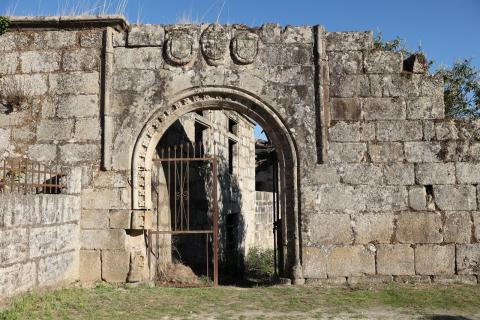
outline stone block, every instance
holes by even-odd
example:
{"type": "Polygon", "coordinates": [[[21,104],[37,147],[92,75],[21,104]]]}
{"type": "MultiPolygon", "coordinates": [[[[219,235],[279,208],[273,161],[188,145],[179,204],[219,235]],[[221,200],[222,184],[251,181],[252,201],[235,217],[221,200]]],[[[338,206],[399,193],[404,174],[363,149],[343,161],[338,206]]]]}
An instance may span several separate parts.
{"type": "Polygon", "coordinates": [[[61,118],[68,118],[99,117],[100,115],[100,109],[98,95],[66,95],[58,98],[57,103],[57,116],[61,118]]]}
{"type": "Polygon", "coordinates": [[[136,230],[152,229],[152,212],[148,210],[146,211],[132,211],[131,216],[131,229],[136,230]]]}
{"type": "Polygon", "coordinates": [[[79,141],[92,140],[100,140],[100,119],[95,117],[96,118],[92,118],[76,119],[75,124],[74,139],[79,141]]]}
{"type": "Polygon", "coordinates": [[[356,276],[348,277],[348,284],[351,286],[363,286],[365,285],[370,287],[371,285],[375,285],[388,284],[393,282],[393,277],[390,275],[374,275],[370,276],[356,276]]]}
{"type": "Polygon", "coordinates": [[[393,162],[401,162],[405,159],[404,152],[404,147],[403,143],[399,142],[378,142],[376,143],[368,143],[368,149],[369,155],[372,161],[376,163],[393,162]]]}
{"type": "Polygon", "coordinates": [[[307,233],[308,243],[312,245],[350,244],[353,242],[353,235],[351,223],[349,215],[341,214],[314,214],[310,219],[310,221],[307,233]]]}
{"type": "Polygon", "coordinates": [[[72,47],[77,45],[77,31],[72,31],[63,30],[59,31],[45,31],[37,32],[33,33],[32,48],[37,50],[52,49],[59,49],[72,47]]]}
{"type": "Polygon", "coordinates": [[[375,140],[375,127],[373,123],[347,122],[341,121],[332,125],[329,129],[329,141],[336,142],[353,142],[375,140]]]}
{"type": "Polygon", "coordinates": [[[357,98],[331,98],[330,107],[330,114],[332,120],[361,120],[362,116],[362,103],[361,99],[357,98]]]}
{"type": "Polygon", "coordinates": [[[420,121],[378,121],[377,124],[377,139],[380,141],[411,141],[422,140],[423,137],[422,124],[420,121]]]}
{"type": "Polygon", "coordinates": [[[387,211],[394,210],[403,210],[407,209],[408,205],[408,195],[407,190],[405,186],[389,186],[367,185],[362,185],[359,189],[360,193],[366,204],[366,210],[377,212],[387,211]]]}
{"type": "Polygon", "coordinates": [[[60,147],[60,158],[63,162],[67,163],[71,163],[100,161],[100,153],[99,146],[95,144],[67,144],[60,147]]]}
{"type": "MultiPolygon", "coordinates": [[[[14,263],[24,261],[28,258],[29,251],[28,248],[28,238],[27,229],[19,228],[8,230],[0,230],[0,266],[14,263]]],[[[0,227],[2,224],[0,218],[0,227]]]]}
{"type": "Polygon", "coordinates": [[[122,189],[116,188],[114,189],[102,188],[100,189],[84,189],[82,196],[82,203],[84,209],[122,209],[126,208],[127,203],[122,202],[122,189]]]}
{"type": "Polygon", "coordinates": [[[101,259],[100,257],[101,251],[97,250],[80,250],[80,265],[79,272],[80,270],[79,277],[81,282],[94,282],[101,281],[101,259]]]}
{"type": "Polygon", "coordinates": [[[8,267],[0,268],[0,296],[5,297],[13,296],[13,295],[24,292],[36,285],[36,275],[37,275],[35,262],[28,262],[24,264],[18,264],[12,265],[8,267]]]}
{"type": "Polygon", "coordinates": [[[405,142],[405,154],[407,162],[441,162],[440,155],[442,148],[440,144],[435,142],[405,142]]]}
{"type": "Polygon", "coordinates": [[[284,43],[291,44],[307,43],[308,44],[313,43],[313,31],[311,27],[305,26],[287,26],[284,30],[282,34],[284,43]]]}
{"type": "Polygon", "coordinates": [[[126,43],[127,33],[122,31],[119,32],[113,31],[113,40],[112,38],[113,46],[114,48],[121,47],[125,47],[126,45],[126,43]]]}
{"type": "Polygon", "coordinates": [[[9,92],[13,91],[17,95],[23,98],[28,97],[44,95],[48,91],[48,86],[47,75],[41,74],[24,74],[22,75],[7,75],[0,78],[0,91],[5,92],[9,92]]]}
{"type": "Polygon", "coordinates": [[[0,129],[0,152],[1,152],[9,148],[10,144],[11,135],[11,131],[7,129],[0,129]]]}
{"type": "Polygon", "coordinates": [[[54,119],[48,120],[46,119],[41,121],[37,128],[37,138],[41,140],[70,140],[73,136],[74,121],[71,119],[54,119]]]}
{"type": "Polygon", "coordinates": [[[80,34],[80,46],[84,48],[102,48],[103,42],[103,34],[104,33],[99,30],[91,30],[93,31],[89,31],[80,34]]]}
{"type": "Polygon", "coordinates": [[[443,98],[443,94],[442,96],[426,97],[420,97],[409,99],[407,99],[407,119],[419,119],[423,120],[432,119],[443,119],[445,116],[445,108],[443,98]]]}
{"type": "Polygon", "coordinates": [[[318,189],[316,201],[316,207],[317,211],[336,211],[344,213],[355,212],[365,210],[365,197],[361,194],[362,190],[352,186],[341,185],[335,186],[323,185],[318,189]]]}
{"type": "Polygon", "coordinates": [[[57,255],[46,257],[39,260],[38,267],[38,282],[39,286],[47,286],[62,285],[70,283],[78,279],[79,266],[78,263],[78,252],[70,251],[57,255]]]}
{"type": "Polygon", "coordinates": [[[384,165],[384,171],[385,183],[388,185],[413,185],[415,182],[414,176],[415,178],[414,171],[414,165],[406,163],[389,163],[384,165]]]}
{"type": "Polygon", "coordinates": [[[128,181],[127,176],[129,175],[121,172],[107,171],[99,171],[94,178],[93,185],[96,188],[124,188],[128,186],[128,181]]]}
{"type": "Polygon", "coordinates": [[[124,69],[115,71],[113,79],[113,88],[117,91],[128,91],[143,92],[153,86],[155,82],[155,74],[153,70],[124,69]]]}
{"type": "Polygon", "coordinates": [[[467,285],[475,285],[479,282],[477,282],[477,277],[473,275],[441,275],[433,277],[433,282],[436,283],[444,285],[460,284],[467,285]]]}
{"type": "Polygon", "coordinates": [[[455,176],[455,167],[454,163],[419,163],[421,164],[416,164],[415,169],[416,183],[422,185],[445,184],[455,184],[456,181],[455,176]]]}
{"type": "Polygon", "coordinates": [[[2,55],[0,55],[0,74],[4,75],[7,74],[12,74],[16,73],[17,68],[18,64],[18,53],[14,52],[10,53],[2,53],[2,55]]]}
{"type": "Polygon", "coordinates": [[[164,65],[163,52],[162,47],[147,47],[145,48],[119,48],[115,49],[114,53],[115,67],[117,70],[122,69],[147,69],[149,70],[162,68],[164,65]]]}
{"type": "Polygon", "coordinates": [[[125,249],[126,234],[125,230],[117,229],[105,229],[103,230],[82,230],[80,234],[81,242],[81,248],[90,250],[101,249],[108,249],[112,250],[116,249],[120,250],[125,249]]]}
{"type": "Polygon", "coordinates": [[[61,57],[60,53],[53,51],[28,51],[20,54],[19,59],[20,57],[21,67],[22,73],[48,73],[57,71],[60,69],[60,65],[61,57]]]}
{"type": "Polygon", "coordinates": [[[397,220],[396,239],[401,243],[413,244],[422,243],[441,243],[443,239],[441,232],[442,226],[442,219],[440,213],[418,212],[413,213],[407,212],[399,213],[397,220]]]}
{"type": "Polygon", "coordinates": [[[427,209],[426,190],[424,186],[411,186],[408,191],[409,197],[409,207],[414,210],[421,211],[425,210],[427,209]]]}
{"type": "Polygon", "coordinates": [[[443,233],[444,233],[444,242],[451,243],[469,243],[472,238],[472,222],[470,212],[445,212],[445,225],[443,233]]]}
{"type": "Polygon", "coordinates": [[[459,137],[458,130],[454,121],[441,121],[443,122],[439,122],[435,123],[435,133],[436,139],[440,141],[447,140],[457,140],[459,137]]]}
{"type": "Polygon", "coordinates": [[[431,280],[430,276],[416,275],[408,275],[406,276],[395,276],[394,279],[395,282],[406,284],[430,284],[431,280]]]}
{"type": "Polygon", "coordinates": [[[98,49],[80,49],[70,51],[66,51],[63,55],[62,61],[63,71],[83,71],[87,72],[94,71],[100,71],[100,67],[101,51],[98,49]]]}
{"type": "Polygon", "coordinates": [[[107,229],[109,225],[109,219],[108,210],[82,210],[81,217],[81,229],[107,229]]]}
{"type": "Polygon", "coordinates": [[[476,163],[459,162],[455,164],[456,170],[456,176],[459,184],[480,184],[480,164],[476,163]]]}
{"type": "Polygon", "coordinates": [[[400,244],[391,245],[389,244],[381,244],[377,246],[377,273],[383,275],[411,275],[415,274],[415,268],[414,249],[410,245],[400,244]]]}
{"type": "Polygon", "coordinates": [[[444,210],[476,210],[477,208],[476,191],[474,186],[466,185],[434,185],[433,190],[434,200],[439,209],[444,210]]]}
{"type": "Polygon", "coordinates": [[[110,228],[115,229],[130,229],[131,227],[131,211],[127,210],[112,210],[110,213],[110,218],[109,220],[110,224],[110,228]]]}
{"type": "Polygon", "coordinates": [[[398,52],[394,52],[379,50],[375,50],[370,52],[365,55],[364,64],[366,74],[367,73],[378,73],[382,74],[389,73],[398,73],[402,72],[403,66],[403,57],[402,53],[398,52]]]}
{"type": "Polygon", "coordinates": [[[329,70],[331,74],[359,74],[363,73],[363,65],[362,52],[358,51],[347,51],[343,52],[328,52],[328,62],[329,70]]]}
{"type": "Polygon", "coordinates": [[[304,247],[302,251],[304,272],[304,278],[327,278],[327,253],[326,249],[322,248],[312,247],[304,247]]]}
{"type": "Polygon", "coordinates": [[[367,97],[371,95],[370,90],[369,78],[365,75],[358,75],[332,74],[331,77],[330,91],[329,92],[331,97],[342,98],[367,97]]]}
{"type": "Polygon", "coordinates": [[[92,72],[88,73],[82,72],[77,72],[75,73],[63,73],[51,74],[49,75],[50,91],[56,94],[70,94],[85,95],[98,94],[100,90],[100,77],[99,72],[92,72]]]}
{"type": "Polygon", "coordinates": [[[373,48],[373,32],[327,32],[326,35],[326,51],[344,51],[365,50],[369,50],[373,48]]]}
{"type": "Polygon", "coordinates": [[[480,242],[475,244],[460,244],[456,245],[456,266],[458,274],[471,274],[480,275],[480,242]]]}
{"type": "Polygon", "coordinates": [[[29,159],[34,161],[45,162],[55,161],[57,154],[57,146],[52,144],[36,144],[29,147],[27,153],[29,159]]]}
{"type": "Polygon", "coordinates": [[[102,250],[101,257],[102,255],[102,280],[113,283],[119,283],[126,282],[129,270],[130,264],[130,254],[128,251],[114,250],[102,250]]]}
{"type": "Polygon", "coordinates": [[[424,275],[436,275],[445,274],[449,275],[455,273],[455,245],[441,245],[425,244],[416,246],[415,251],[415,269],[417,274],[424,275]]]}
{"type": "Polygon", "coordinates": [[[406,106],[405,102],[403,98],[366,98],[363,107],[364,118],[367,120],[401,120],[406,118],[406,106]]]}
{"type": "Polygon", "coordinates": [[[368,78],[370,83],[371,97],[400,97],[405,98],[410,97],[416,97],[421,95],[420,84],[421,84],[421,80],[420,76],[411,75],[403,73],[395,73],[391,74],[368,74],[368,78]]]}
{"type": "Polygon", "coordinates": [[[314,180],[316,184],[336,184],[340,183],[340,175],[337,171],[337,167],[336,165],[332,165],[318,164],[315,168],[314,176],[314,180]]]}
{"type": "Polygon", "coordinates": [[[53,226],[34,228],[31,229],[29,235],[29,257],[34,258],[56,253],[63,251],[75,249],[78,245],[78,237],[79,229],[77,224],[67,224],[59,226],[53,226]]]}
{"type": "Polygon", "coordinates": [[[148,46],[146,47],[162,46],[164,41],[165,33],[164,27],[160,25],[143,24],[141,25],[133,25],[129,31],[128,36],[128,46],[148,46]]]}
{"type": "Polygon", "coordinates": [[[357,164],[346,164],[340,168],[343,183],[350,184],[381,184],[383,177],[382,168],[377,165],[362,163],[357,164]]]}
{"type": "Polygon", "coordinates": [[[353,216],[354,223],[353,227],[355,236],[355,244],[380,243],[389,243],[393,235],[394,229],[394,215],[387,213],[380,214],[359,214],[353,216]]]}
{"type": "Polygon", "coordinates": [[[480,242],[480,212],[473,212],[472,214],[474,226],[474,235],[477,242],[480,242]]]}
{"type": "Polygon", "coordinates": [[[371,248],[365,248],[367,247],[356,245],[358,246],[335,247],[331,249],[327,259],[327,277],[348,276],[357,276],[375,274],[375,262],[374,253],[371,248]]]}
{"type": "Polygon", "coordinates": [[[147,266],[147,259],[142,251],[137,251],[135,252],[131,252],[130,259],[130,264],[128,276],[127,281],[130,283],[138,282],[148,278],[147,271],[148,273],[147,266]]]}
{"type": "Polygon", "coordinates": [[[329,161],[335,163],[342,162],[349,163],[362,162],[364,159],[367,152],[367,147],[366,143],[330,143],[328,146],[328,157],[329,161]]]}
{"type": "Polygon", "coordinates": [[[423,140],[428,141],[430,141],[434,139],[435,137],[435,133],[434,122],[430,120],[425,120],[427,121],[422,121],[423,123],[423,140]]]}

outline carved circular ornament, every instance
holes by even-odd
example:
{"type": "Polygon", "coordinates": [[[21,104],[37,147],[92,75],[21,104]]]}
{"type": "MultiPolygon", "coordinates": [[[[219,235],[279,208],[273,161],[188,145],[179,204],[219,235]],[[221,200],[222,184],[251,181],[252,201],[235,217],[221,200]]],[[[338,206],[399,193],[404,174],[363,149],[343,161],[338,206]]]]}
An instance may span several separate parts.
{"type": "Polygon", "coordinates": [[[208,64],[213,65],[219,65],[223,63],[228,44],[229,39],[227,34],[222,26],[218,24],[211,24],[202,34],[200,41],[201,47],[202,52],[208,64]]]}
{"type": "Polygon", "coordinates": [[[189,34],[184,31],[177,30],[169,33],[168,38],[166,42],[165,51],[166,58],[172,63],[176,65],[184,65],[188,63],[192,60],[193,56],[193,39],[189,34]]]}
{"type": "Polygon", "coordinates": [[[241,32],[234,37],[231,44],[231,48],[233,57],[235,61],[241,64],[249,64],[253,63],[258,53],[258,42],[259,38],[256,34],[249,32],[241,32]]]}

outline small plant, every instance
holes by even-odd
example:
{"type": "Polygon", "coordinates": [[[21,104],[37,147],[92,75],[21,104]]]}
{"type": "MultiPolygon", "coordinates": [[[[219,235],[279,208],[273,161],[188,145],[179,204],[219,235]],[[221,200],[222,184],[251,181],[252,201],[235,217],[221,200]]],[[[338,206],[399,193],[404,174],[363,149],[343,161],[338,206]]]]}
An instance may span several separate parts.
{"type": "Polygon", "coordinates": [[[20,79],[16,79],[9,81],[5,81],[2,85],[3,89],[0,93],[0,112],[7,114],[25,109],[29,105],[31,104],[32,97],[29,89],[26,83],[20,79]]]}
{"type": "Polygon", "coordinates": [[[272,278],[274,274],[274,251],[271,249],[265,249],[257,247],[252,247],[249,251],[245,260],[245,273],[246,277],[251,278],[262,280],[268,280],[272,278]]]}
{"type": "Polygon", "coordinates": [[[0,35],[3,35],[7,30],[10,25],[10,21],[8,17],[0,16],[0,35]]]}

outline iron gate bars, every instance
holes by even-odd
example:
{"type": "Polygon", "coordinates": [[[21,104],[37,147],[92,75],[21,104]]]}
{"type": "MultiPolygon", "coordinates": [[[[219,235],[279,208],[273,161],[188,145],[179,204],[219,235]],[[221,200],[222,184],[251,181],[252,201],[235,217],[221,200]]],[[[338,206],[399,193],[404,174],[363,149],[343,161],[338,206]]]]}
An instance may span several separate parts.
{"type": "MultiPolygon", "coordinates": [[[[153,230],[149,232],[149,243],[152,244],[152,236],[157,235],[156,244],[158,248],[159,245],[159,236],[162,235],[205,235],[205,251],[207,278],[209,277],[209,236],[213,236],[213,285],[218,287],[218,202],[217,188],[218,182],[217,171],[217,157],[215,155],[207,155],[202,144],[182,144],[182,145],[165,148],[159,151],[159,158],[153,160],[158,166],[163,168],[166,175],[166,187],[167,185],[170,213],[170,230],[153,230]],[[210,204],[211,216],[211,221],[206,228],[201,224],[201,230],[192,225],[192,213],[190,209],[192,196],[190,188],[191,164],[195,162],[198,163],[210,163],[205,169],[209,170],[212,184],[210,188],[211,194],[210,204]]],[[[159,213],[157,209],[157,227],[158,225],[159,213]]],[[[208,220],[208,213],[206,213],[206,219],[208,220]]],[[[157,255],[159,250],[157,247],[157,255]]]]}
{"type": "Polygon", "coordinates": [[[0,162],[0,193],[11,193],[16,192],[26,194],[60,194],[65,187],[62,181],[66,175],[60,165],[56,163],[52,164],[48,164],[31,161],[27,159],[6,159],[0,162]]]}

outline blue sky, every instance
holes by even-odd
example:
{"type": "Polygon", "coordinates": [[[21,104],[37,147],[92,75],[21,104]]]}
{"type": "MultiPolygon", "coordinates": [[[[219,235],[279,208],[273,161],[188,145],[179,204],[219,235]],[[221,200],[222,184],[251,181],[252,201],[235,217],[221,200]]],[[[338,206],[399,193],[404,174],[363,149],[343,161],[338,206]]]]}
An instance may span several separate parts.
{"type": "MultiPolygon", "coordinates": [[[[399,36],[405,40],[408,48],[416,49],[420,46],[430,59],[435,60],[434,69],[441,65],[451,65],[458,59],[471,58],[476,66],[480,67],[480,0],[404,0],[400,1],[384,0],[297,0],[293,1],[283,0],[128,0],[125,13],[130,22],[155,23],[174,23],[186,18],[196,22],[242,23],[257,26],[269,21],[285,25],[310,25],[321,24],[329,31],[372,30],[376,32],[381,31],[384,39],[392,39],[399,36]]],[[[0,0],[0,14],[10,11],[17,15],[53,15],[76,8],[92,8],[99,2],[110,3],[110,11],[115,11],[116,5],[124,0],[0,0]]]]}

